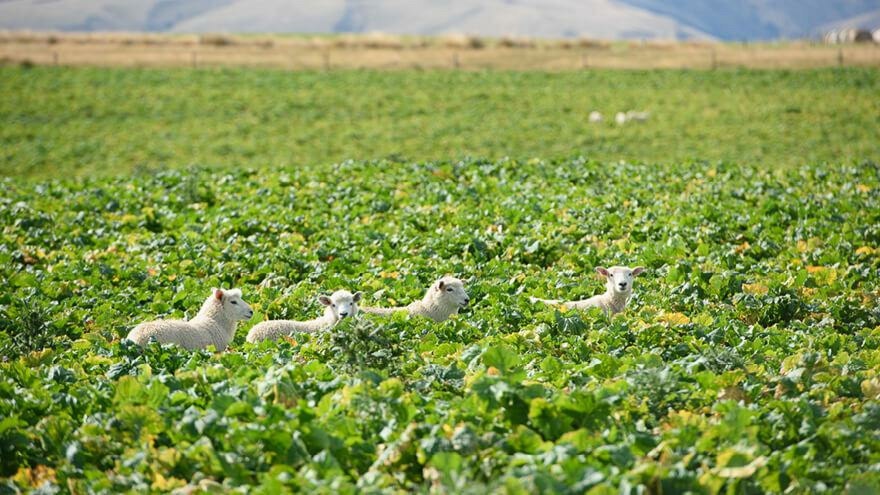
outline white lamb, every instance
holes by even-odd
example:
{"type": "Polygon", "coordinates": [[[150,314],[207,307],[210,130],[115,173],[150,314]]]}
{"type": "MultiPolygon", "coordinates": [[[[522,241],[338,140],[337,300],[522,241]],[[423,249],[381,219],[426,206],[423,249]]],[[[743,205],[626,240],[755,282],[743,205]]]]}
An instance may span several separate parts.
{"type": "Polygon", "coordinates": [[[609,316],[623,311],[632,295],[633,285],[633,279],[644,271],[643,267],[630,268],[619,266],[615,266],[608,269],[597,266],[596,271],[606,278],[606,292],[584,300],[565,302],[558,300],[550,300],[533,297],[528,298],[533,303],[539,302],[552,305],[557,305],[561,304],[569,308],[582,309],[593,307],[599,307],[609,316]]]}
{"type": "Polygon", "coordinates": [[[648,120],[650,113],[646,111],[637,111],[631,110],[626,113],[626,120],[629,121],[644,122],[648,120]]]}
{"type": "Polygon", "coordinates": [[[603,122],[603,116],[601,112],[597,111],[591,111],[589,114],[588,119],[590,123],[599,123],[603,122]]]}
{"type": "Polygon", "coordinates": [[[206,299],[197,315],[188,321],[182,320],[160,320],[145,322],[138,325],[128,334],[127,338],[143,347],[152,340],[162,343],[173,343],[190,350],[203,349],[212,344],[217,351],[223,351],[233,339],[237,322],[251,318],[253,312],[247,303],[242,300],[240,289],[223,290],[214,288],[211,295],[206,299]]]}
{"type": "Polygon", "coordinates": [[[638,111],[630,110],[625,113],[623,112],[618,112],[615,116],[615,121],[618,125],[622,125],[628,122],[644,122],[648,120],[650,113],[646,111],[638,111]]]}
{"type": "Polygon", "coordinates": [[[406,306],[385,308],[367,307],[361,308],[362,312],[381,315],[387,315],[404,311],[411,315],[415,315],[429,318],[436,322],[444,321],[464,307],[468,305],[470,300],[464,287],[464,283],[459,279],[451,276],[444,276],[432,285],[421,300],[413,302],[406,306]]]}
{"type": "Polygon", "coordinates": [[[362,296],[362,292],[351,293],[344,290],[335,291],[331,296],[320,295],[318,299],[321,304],[325,306],[324,315],[318,318],[306,321],[282,320],[268,320],[257,324],[250,330],[246,338],[247,342],[256,343],[264,340],[277,339],[284,336],[288,336],[295,332],[315,332],[330,328],[343,319],[356,316],[359,310],[358,303],[362,296]]]}

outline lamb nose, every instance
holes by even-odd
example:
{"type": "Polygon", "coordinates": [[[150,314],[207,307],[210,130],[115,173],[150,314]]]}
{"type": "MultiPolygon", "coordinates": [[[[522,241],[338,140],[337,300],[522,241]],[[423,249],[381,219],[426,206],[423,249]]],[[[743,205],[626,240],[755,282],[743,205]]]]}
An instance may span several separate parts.
{"type": "Polygon", "coordinates": [[[340,314],[341,317],[345,317],[349,314],[347,312],[343,312],[341,313],[340,314]]]}

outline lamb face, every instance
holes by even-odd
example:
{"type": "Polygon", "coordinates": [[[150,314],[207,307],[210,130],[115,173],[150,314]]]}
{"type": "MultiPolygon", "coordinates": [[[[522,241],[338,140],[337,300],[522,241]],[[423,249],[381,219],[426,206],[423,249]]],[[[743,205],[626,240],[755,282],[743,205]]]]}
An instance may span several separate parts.
{"type": "Polygon", "coordinates": [[[226,290],[220,289],[214,289],[214,296],[223,306],[223,312],[233,321],[249,320],[253,315],[253,310],[242,298],[241,290],[237,289],[226,290]]]}
{"type": "Polygon", "coordinates": [[[457,278],[448,276],[442,278],[435,284],[434,289],[438,293],[435,297],[445,305],[452,307],[463,308],[467,306],[470,300],[468,295],[465,290],[463,282],[457,278]]]}
{"type": "Polygon", "coordinates": [[[339,320],[356,316],[358,312],[358,303],[361,299],[363,293],[357,292],[353,294],[344,290],[335,291],[331,296],[319,296],[319,302],[328,308],[332,313],[335,320],[339,320]]]}
{"type": "Polygon", "coordinates": [[[631,293],[633,289],[633,284],[634,278],[644,271],[644,267],[638,267],[631,269],[627,267],[615,266],[608,269],[601,267],[597,267],[597,272],[606,277],[606,287],[608,293],[619,295],[627,295],[631,293]]]}

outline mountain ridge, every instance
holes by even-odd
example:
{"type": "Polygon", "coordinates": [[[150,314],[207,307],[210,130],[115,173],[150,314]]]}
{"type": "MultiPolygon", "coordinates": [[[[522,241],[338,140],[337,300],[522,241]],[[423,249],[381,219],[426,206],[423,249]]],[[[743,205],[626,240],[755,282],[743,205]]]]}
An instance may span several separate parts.
{"type": "Polygon", "coordinates": [[[79,31],[216,32],[247,32],[348,33],[385,32],[391,34],[431,35],[461,33],[488,36],[521,36],[554,38],[583,37],[611,39],[686,39],[765,40],[812,37],[831,27],[854,27],[877,28],[880,21],[880,0],[748,0],[736,2],[708,0],[450,0],[440,3],[429,0],[302,0],[295,2],[280,0],[192,0],[185,2],[164,0],[1,0],[0,5],[0,29],[79,31]]]}

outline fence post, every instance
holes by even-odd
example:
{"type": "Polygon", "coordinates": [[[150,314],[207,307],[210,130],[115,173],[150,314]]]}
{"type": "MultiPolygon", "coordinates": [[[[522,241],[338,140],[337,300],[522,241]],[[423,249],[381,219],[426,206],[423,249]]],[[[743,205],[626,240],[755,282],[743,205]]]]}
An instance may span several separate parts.
{"type": "Polygon", "coordinates": [[[844,57],[842,48],[840,48],[839,47],[837,56],[838,66],[842,67],[844,63],[844,57]]]}
{"type": "Polygon", "coordinates": [[[457,52],[453,52],[452,63],[454,68],[457,69],[460,67],[460,64],[458,52],[456,51],[457,52]]]}
{"type": "Polygon", "coordinates": [[[191,52],[191,64],[192,68],[197,68],[198,66],[197,52],[195,50],[191,52]]]}
{"type": "Polygon", "coordinates": [[[56,66],[60,65],[59,64],[59,55],[57,51],[53,52],[53,64],[56,66]]]}

